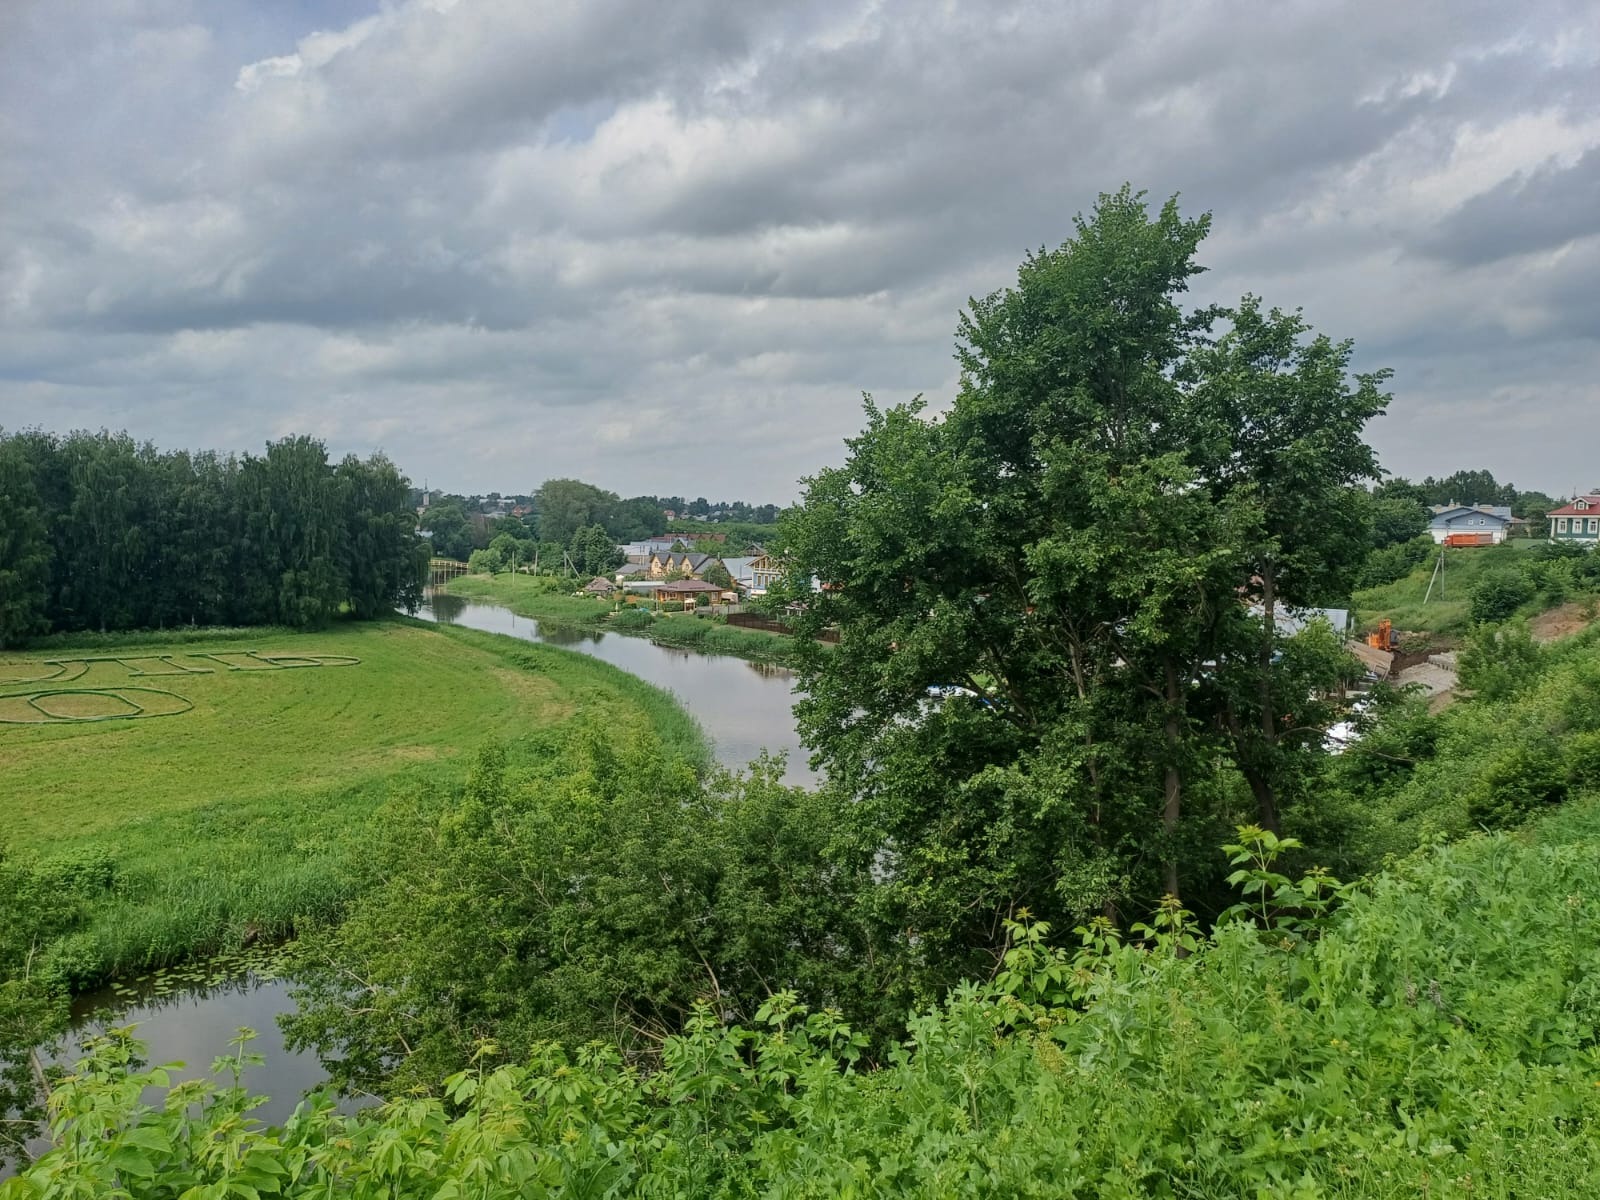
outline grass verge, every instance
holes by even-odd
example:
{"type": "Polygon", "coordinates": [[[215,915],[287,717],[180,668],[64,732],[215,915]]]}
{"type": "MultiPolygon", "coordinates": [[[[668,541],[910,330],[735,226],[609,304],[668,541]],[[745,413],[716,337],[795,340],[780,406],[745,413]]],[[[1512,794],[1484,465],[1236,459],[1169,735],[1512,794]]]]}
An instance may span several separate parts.
{"type": "MultiPolygon", "coordinates": [[[[350,896],[349,835],[397,787],[443,780],[458,784],[465,755],[491,737],[505,742],[513,765],[549,763],[579,731],[624,729],[652,734],[670,751],[705,764],[708,745],[694,721],[663,691],[596,659],[491,634],[399,619],[305,634],[276,630],[72,642],[1,657],[0,715],[26,711],[22,698],[56,687],[138,696],[141,685],[181,695],[192,708],[157,718],[0,725],[0,774],[6,781],[6,842],[50,871],[81,879],[86,863],[100,880],[85,925],[56,945],[51,966],[75,989],[263,938],[289,937],[304,922],[334,919],[350,896]],[[327,656],[330,665],[275,668],[263,655],[327,656]],[[75,676],[67,683],[37,679],[59,669],[75,676]]],[[[64,699],[101,703],[81,690],[64,699]]],[[[84,714],[46,697],[54,711],[84,714]]]]}

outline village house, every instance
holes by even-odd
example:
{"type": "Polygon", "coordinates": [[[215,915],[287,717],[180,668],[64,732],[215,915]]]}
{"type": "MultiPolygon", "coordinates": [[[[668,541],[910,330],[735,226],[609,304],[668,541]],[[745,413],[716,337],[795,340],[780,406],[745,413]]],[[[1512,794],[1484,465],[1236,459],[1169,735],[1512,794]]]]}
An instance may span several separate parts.
{"type": "Polygon", "coordinates": [[[1564,506],[1550,510],[1547,515],[1550,522],[1549,536],[1551,541],[1571,541],[1591,545],[1600,541],[1600,495],[1577,496],[1564,506]]]}
{"type": "Polygon", "coordinates": [[[695,579],[682,579],[654,584],[651,596],[659,604],[669,604],[681,602],[684,608],[696,607],[702,594],[714,602],[737,599],[737,594],[726,590],[718,585],[695,579]]]}
{"type": "Polygon", "coordinates": [[[609,597],[614,589],[613,582],[602,577],[597,576],[581,590],[586,594],[597,597],[609,597]]]}
{"type": "Polygon", "coordinates": [[[763,551],[750,558],[747,568],[753,593],[763,594],[783,578],[782,564],[773,556],[763,551]]]}
{"type": "Polygon", "coordinates": [[[1477,504],[1466,505],[1453,503],[1430,506],[1429,534],[1436,543],[1497,544],[1504,541],[1514,521],[1509,507],[1477,504]]]}
{"type": "Polygon", "coordinates": [[[721,559],[714,555],[696,552],[667,550],[653,553],[648,562],[650,578],[663,578],[676,572],[690,579],[701,579],[712,566],[721,564],[721,559]]]}

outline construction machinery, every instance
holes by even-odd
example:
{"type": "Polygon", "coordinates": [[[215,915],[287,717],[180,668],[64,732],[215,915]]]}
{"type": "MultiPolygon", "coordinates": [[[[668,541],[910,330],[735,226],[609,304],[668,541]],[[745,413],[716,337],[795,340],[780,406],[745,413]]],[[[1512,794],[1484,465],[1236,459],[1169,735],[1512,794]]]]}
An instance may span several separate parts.
{"type": "Polygon", "coordinates": [[[1397,648],[1397,640],[1393,632],[1391,620],[1383,617],[1379,622],[1375,630],[1367,634],[1366,641],[1368,645],[1379,649],[1391,651],[1397,648]]]}

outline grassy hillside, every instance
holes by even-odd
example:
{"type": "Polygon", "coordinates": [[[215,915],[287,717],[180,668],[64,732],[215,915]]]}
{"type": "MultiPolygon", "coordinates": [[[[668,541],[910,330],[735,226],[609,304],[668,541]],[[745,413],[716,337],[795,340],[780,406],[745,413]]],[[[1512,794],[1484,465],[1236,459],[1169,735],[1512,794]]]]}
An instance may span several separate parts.
{"type": "MultiPolygon", "coordinates": [[[[1542,543],[1526,539],[1488,547],[1458,548],[1432,552],[1427,560],[1396,582],[1355,592],[1353,598],[1357,619],[1364,627],[1371,627],[1380,619],[1388,616],[1396,629],[1451,634],[1462,632],[1471,625],[1469,606],[1470,591],[1487,574],[1505,571],[1521,571],[1531,551],[1542,543]],[[1445,557],[1441,583],[1435,581],[1431,597],[1429,591],[1440,552],[1445,557]]],[[[1520,615],[1532,615],[1552,602],[1537,596],[1524,604],[1520,615]]]]}
{"type": "Polygon", "coordinates": [[[1320,928],[1228,924],[1210,940],[1159,929],[1140,945],[1091,929],[1076,953],[1055,951],[1026,926],[994,983],[969,987],[913,1022],[906,1046],[881,1065],[861,1060],[854,1036],[831,1015],[800,1012],[780,993],[748,1029],[726,1027],[709,1011],[662,1047],[661,1070],[643,1076],[606,1048],[544,1052],[529,1066],[459,1074],[447,1088],[454,1103],[408,1099],[349,1118],[323,1104],[282,1130],[246,1132],[235,1115],[251,1106],[243,1089],[220,1096],[196,1126],[182,1104],[139,1109],[139,1085],[160,1079],[129,1076],[127,1043],[111,1042],[57,1092],[60,1148],[0,1195],[41,1199],[117,1192],[132,1199],[173,1195],[179,1186],[269,1183],[273,1194],[333,1197],[471,1195],[489,1200],[529,1195],[953,1197],[1103,1195],[1170,1197],[1589,1197],[1600,1174],[1600,809],[1586,801],[1519,835],[1476,836],[1374,877],[1320,928]]]}
{"type": "Polygon", "coordinates": [[[75,984],[171,961],[254,935],[283,935],[300,920],[335,912],[346,894],[344,836],[396,787],[429,778],[460,777],[459,757],[493,737],[507,742],[514,761],[529,765],[556,755],[573,730],[591,726],[652,732],[673,748],[703,760],[705,744],[693,722],[665,694],[594,659],[490,635],[399,620],[306,634],[279,632],[104,639],[0,657],[0,766],[8,805],[3,840],[67,877],[104,876],[88,925],[58,950],[58,965],[75,984]]]}

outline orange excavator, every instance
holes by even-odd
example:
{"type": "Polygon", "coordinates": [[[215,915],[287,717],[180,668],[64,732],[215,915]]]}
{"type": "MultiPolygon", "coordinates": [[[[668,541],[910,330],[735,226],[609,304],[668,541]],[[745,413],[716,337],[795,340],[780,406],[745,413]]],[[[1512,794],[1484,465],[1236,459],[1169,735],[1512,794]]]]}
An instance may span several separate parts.
{"type": "Polygon", "coordinates": [[[1384,618],[1379,621],[1376,629],[1368,634],[1366,638],[1367,645],[1384,650],[1394,650],[1398,642],[1393,633],[1390,618],[1384,618]]]}

